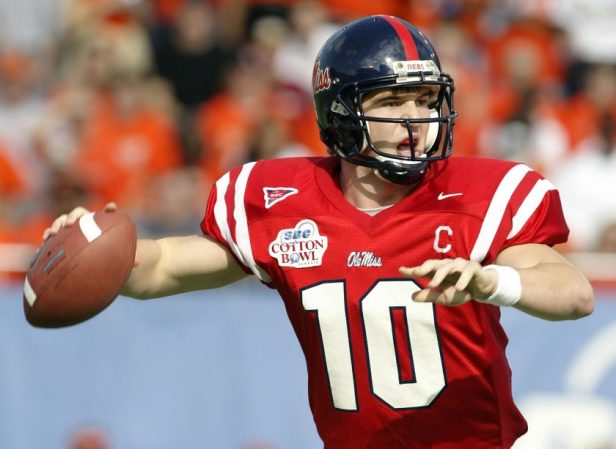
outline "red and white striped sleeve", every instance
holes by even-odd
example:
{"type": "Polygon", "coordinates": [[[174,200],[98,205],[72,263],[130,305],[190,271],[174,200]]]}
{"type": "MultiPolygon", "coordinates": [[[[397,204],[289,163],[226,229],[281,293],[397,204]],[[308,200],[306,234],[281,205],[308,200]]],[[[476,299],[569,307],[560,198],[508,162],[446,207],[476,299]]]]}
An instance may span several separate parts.
{"type": "Polygon", "coordinates": [[[245,197],[249,179],[256,162],[252,162],[244,165],[227,173],[216,182],[210,194],[204,218],[201,223],[201,228],[204,233],[212,237],[229,249],[245,271],[255,275],[262,282],[269,283],[271,279],[267,272],[255,262],[251,241],[250,229],[245,206],[245,197]]]}
{"type": "Polygon", "coordinates": [[[501,180],[494,192],[484,217],[482,225],[472,250],[470,258],[475,261],[482,262],[486,260],[495,258],[499,252],[508,247],[528,243],[536,243],[552,245],[566,241],[569,231],[565,221],[558,192],[552,184],[530,168],[522,163],[511,167],[501,180]]]}

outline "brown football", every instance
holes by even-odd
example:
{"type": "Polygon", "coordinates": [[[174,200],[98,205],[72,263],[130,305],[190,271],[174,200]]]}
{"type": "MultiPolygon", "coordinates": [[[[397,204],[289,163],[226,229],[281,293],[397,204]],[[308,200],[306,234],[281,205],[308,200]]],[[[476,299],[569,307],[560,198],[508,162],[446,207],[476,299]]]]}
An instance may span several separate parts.
{"type": "Polygon", "coordinates": [[[98,314],[113,302],[128,278],[134,263],[136,247],[136,230],[134,222],[126,215],[118,212],[93,212],[83,216],[73,225],[62,228],[57,234],[47,239],[36,253],[26,275],[24,286],[23,301],[25,316],[30,324],[37,327],[51,328],[68,326],[82,322],[98,314]]]}

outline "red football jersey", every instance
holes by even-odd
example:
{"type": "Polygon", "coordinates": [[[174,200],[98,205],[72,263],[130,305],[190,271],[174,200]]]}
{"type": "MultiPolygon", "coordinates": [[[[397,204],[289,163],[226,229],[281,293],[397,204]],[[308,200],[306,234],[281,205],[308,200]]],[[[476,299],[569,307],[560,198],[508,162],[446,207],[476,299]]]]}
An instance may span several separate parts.
{"type": "Polygon", "coordinates": [[[421,185],[405,199],[372,217],[346,202],[338,183],[339,159],[330,157],[263,160],[244,165],[223,176],[212,191],[201,230],[229,248],[245,270],[279,291],[307,361],[310,406],[325,449],[392,449],[507,448],[526,431],[526,423],[512,401],[510,369],[504,352],[508,340],[499,322],[499,308],[473,301],[456,308],[415,302],[410,297],[424,280],[413,281],[398,274],[399,266],[415,266],[430,258],[465,258],[489,265],[505,247],[527,243],[553,244],[565,241],[568,233],[558,194],[551,184],[525,165],[498,160],[453,158],[433,163],[421,185]]]}

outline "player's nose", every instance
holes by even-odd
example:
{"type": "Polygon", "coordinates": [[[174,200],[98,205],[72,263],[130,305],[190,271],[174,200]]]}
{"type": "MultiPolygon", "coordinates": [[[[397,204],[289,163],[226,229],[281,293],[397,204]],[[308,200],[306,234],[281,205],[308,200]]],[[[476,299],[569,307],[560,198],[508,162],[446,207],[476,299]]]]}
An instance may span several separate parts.
{"type": "Polygon", "coordinates": [[[406,119],[415,119],[420,117],[419,108],[414,100],[408,100],[401,105],[401,117],[399,118],[406,119]]]}

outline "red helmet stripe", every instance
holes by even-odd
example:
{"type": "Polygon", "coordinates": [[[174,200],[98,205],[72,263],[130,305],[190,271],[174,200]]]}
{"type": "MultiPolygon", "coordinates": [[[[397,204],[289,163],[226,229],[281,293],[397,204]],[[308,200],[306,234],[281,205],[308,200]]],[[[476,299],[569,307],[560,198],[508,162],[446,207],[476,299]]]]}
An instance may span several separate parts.
{"type": "Polygon", "coordinates": [[[398,18],[391,16],[382,16],[394,29],[398,35],[400,39],[404,49],[408,61],[409,60],[415,60],[419,59],[417,48],[414,40],[410,32],[407,28],[398,18]]]}

